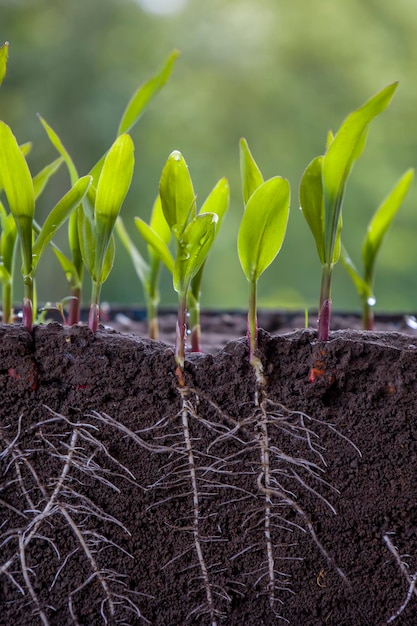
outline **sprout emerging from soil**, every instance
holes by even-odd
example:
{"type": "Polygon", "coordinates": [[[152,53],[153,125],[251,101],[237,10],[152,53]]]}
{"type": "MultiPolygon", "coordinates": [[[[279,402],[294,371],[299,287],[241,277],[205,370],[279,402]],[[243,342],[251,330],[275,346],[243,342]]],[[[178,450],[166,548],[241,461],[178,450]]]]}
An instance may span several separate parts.
{"type": "Polygon", "coordinates": [[[106,156],[93,197],[93,204],[91,208],[86,207],[78,212],[79,239],[82,256],[92,281],[92,291],[88,323],[89,327],[96,333],[99,320],[99,303],[101,287],[107,278],[113,265],[115,252],[113,232],[118,215],[131,183],[134,166],[134,145],[130,135],[125,134],[118,137],[106,156]]]}
{"type": "Polygon", "coordinates": [[[300,188],[300,203],[301,209],[315,239],[318,253],[322,266],[322,275],[319,306],[318,331],[318,340],[328,341],[331,313],[331,281],[333,268],[339,259],[341,247],[342,209],[346,184],[355,161],[359,158],[365,146],[368,129],[372,120],[386,109],[390,102],[399,83],[393,83],[379,92],[362,106],[348,116],[334,137],[330,131],[325,155],[316,157],[307,167],[302,177],[300,188]]]}
{"type": "Polygon", "coordinates": [[[33,235],[35,212],[35,201],[36,197],[34,183],[24,156],[10,128],[4,123],[0,121],[0,188],[4,191],[12,215],[15,221],[20,243],[22,262],[22,273],[24,288],[23,307],[23,323],[28,329],[32,328],[34,317],[33,305],[34,299],[34,277],[39,262],[46,248],[58,229],[65,221],[85,196],[91,183],[91,176],[86,176],[77,180],[70,191],[62,197],[46,218],[45,222],[35,240],[33,240],[33,235]]]}
{"type": "Polygon", "coordinates": [[[341,261],[351,277],[362,303],[362,322],[364,330],[373,330],[374,322],[374,306],[376,302],[373,291],[376,258],[384,238],[408,191],[414,176],[414,169],[409,169],[401,178],[376,211],[367,228],[367,232],[362,247],[362,259],[364,270],[363,276],[359,273],[343,244],[341,251],[341,261]]]}
{"type": "Polygon", "coordinates": [[[278,176],[265,181],[250,151],[246,140],[242,139],[240,143],[240,153],[241,173],[245,211],[241,223],[238,235],[238,252],[241,265],[249,285],[248,335],[250,354],[250,361],[253,366],[258,359],[256,355],[258,330],[257,325],[257,283],[260,276],[273,261],[280,250],[284,239],[289,215],[290,203],[290,187],[287,180],[278,176]]]}
{"type": "Polygon", "coordinates": [[[156,253],[172,273],[174,288],[178,295],[178,316],[176,330],[176,342],[175,357],[178,365],[183,368],[184,364],[187,328],[187,305],[191,304],[193,311],[193,350],[200,351],[199,302],[203,267],[228,206],[229,198],[229,188],[226,179],[221,179],[212,191],[197,215],[196,208],[196,199],[190,174],[185,160],[179,151],[172,151],[163,169],[160,182],[160,196],[162,210],[166,221],[176,240],[177,248],[175,261],[167,244],[156,230],[139,218],[136,218],[137,227],[148,244],[153,247],[156,253]]]}
{"type": "MultiPolygon", "coordinates": [[[[60,249],[53,245],[53,249],[64,272],[70,288],[71,301],[68,322],[71,325],[79,322],[84,264],[80,246],[79,227],[79,220],[78,213],[84,210],[80,204],[79,210],[72,215],[69,222],[68,234],[71,258],[65,255],[60,249]]],[[[139,120],[152,100],[167,82],[171,74],[179,52],[175,49],[167,58],[163,66],[158,73],[138,88],[127,105],[121,118],[117,132],[117,138],[131,130],[139,120]]],[[[77,168],[56,132],[49,126],[43,118],[39,116],[41,122],[52,144],[65,161],[73,185],[78,178],[77,168]]],[[[107,155],[103,155],[101,159],[94,165],[90,172],[93,178],[93,186],[96,187],[107,155]]],[[[91,204],[86,210],[91,213],[91,204]]]]}

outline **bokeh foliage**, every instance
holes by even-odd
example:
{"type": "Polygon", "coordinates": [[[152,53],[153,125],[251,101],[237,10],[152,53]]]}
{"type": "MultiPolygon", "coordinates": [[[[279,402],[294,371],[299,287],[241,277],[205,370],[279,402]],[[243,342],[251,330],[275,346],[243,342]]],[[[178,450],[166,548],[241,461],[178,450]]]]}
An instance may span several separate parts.
{"type": "MultiPolygon", "coordinates": [[[[259,291],[259,306],[317,307],[321,273],[314,242],[298,208],[298,187],[302,171],[315,155],[324,152],[327,130],[336,130],[348,113],[387,84],[399,79],[400,85],[390,109],[373,124],[362,160],[351,176],[345,201],[343,238],[348,250],[357,250],[372,213],[403,171],[417,162],[417,82],[414,77],[417,60],[417,13],[411,0],[293,0],[189,0],[184,12],[162,17],[145,13],[136,0],[0,0],[0,42],[10,41],[9,70],[0,92],[0,118],[12,127],[19,141],[35,142],[28,162],[34,174],[55,156],[35,115],[38,111],[56,129],[77,164],[80,174],[85,174],[114,139],[120,116],[133,91],[159,68],[173,47],[182,51],[171,79],[133,133],[136,149],[136,168],[132,187],[122,211],[125,224],[138,242],[132,216],[139,215],[148,221],[162,169],[169,153],[176,148],[184,154],[202,201],[222,175],[230,179],[231,207],[207,265],[203,288],[203,306],[229,308],[246,307],[247,285],[239,266],[236,248],[237,233],[243,209],[239,176],[239,138],[246,137],[266,178],[279,174],[289,179],[292,189],[292,210],[280,260],[266,271],[259,291]]],[[[416,191],[412,189],[380,254],[375,287],[378,310],[415,310],[417,303],[417,230],[416,191]]],[[[141,288],[124,248],[119,243],[115,267],[103,290],[104,300],[144,304],[141,288]]],[[[58,265],[51,253],[39,266],[39,300],[57,300],[67,295],[58,265]]],[[[334,309],[360,309],[360,305],[343,267],[335,270],[333,293],[334,309]]],[[[162,305],[172,305],[177,299],[167,272],[162,276],[162,305]]],[[[58,196],[58,186],[70,185],[63,168],[49,194],[58,196]]],[[[52,206],[46,194],[45,207],[52,206]]]]}

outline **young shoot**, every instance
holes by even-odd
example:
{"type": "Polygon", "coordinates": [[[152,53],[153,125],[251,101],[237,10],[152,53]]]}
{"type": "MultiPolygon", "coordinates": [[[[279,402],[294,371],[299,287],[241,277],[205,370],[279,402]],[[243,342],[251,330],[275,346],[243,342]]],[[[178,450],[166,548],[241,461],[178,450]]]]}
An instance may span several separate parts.
{"type": "Polygon", "coordinates": [[[414,169],[409,169],[400,179],[376,211],[368,225],[362,248],[363,276],[359,273],[343,244],[341,251],[341,260],[352,279],[362,303],[362,322],[364,330],[373,330],[374,324],[374,306],[376,302],[373,289],[374,283],[376,257],[386,234],[392,223],[409,189],[413,179],[414,169]]]}
{"type": "Polygon", "coordinates": [[[22,262],[22,272],[24,288],[24,293],[22,311],[24,325],[31,331],[34,319],[33,303],[34,297],[34,277],[40,259],[45,249],[58,229],[74,209],[82,200],[86,194],[91,182],[91,177],[87,176],[77,180],[73,186],[59,201],[49,214],[46,219],[36,238],[33,237],[36,195],[42,187],[41,183],[35,193],[35,186],[23,153],[10,129],[4,122],[0,122],[0,187],[5,193],[10,211],[14,218],[20,243],[22,262]]]}
{"type": "Polygon", "coordinates": [[[134,163],[134,144],[129,134],[123,134],[116,139],[106,156],[100,174],[94,196],[94,205],[91,211],[86,209],[78,211],[78,228],[80,248],[84,263],[90,275],[92,283],[92,291],[88,321],[88,325],[93,332],[97,331],[99,320],[99,305],[101,289],[113,266],[115,250],[113,232],[121,207],[129,189],[133,175],[134,163]]]}
{"type": "MultiPolygon", "coordinates": [[[[158,307],[160,299],[158,285],[161,261],[161,256],[152,245],[148,244],[147,249],[148,259],[146,261],[131,239],[125,227],[121,217],[119,217],[116,223],[116,231],[122,243],[128,252],[132,260],[137,275],[142,285],[145,297],[147,314],[148,334],[151,339],[158,339],[159,335],[158,314],[158,307]]],[[[171,238],[171,230],[168,225],[163,214],[159,194],[153,206],[150,224],[148,228],[152,230],[155,235],[159,237],[164,246],[168,246],[171,238]]],[[[173,271],[174,261],[170,253],[168,263],[171,274],[173,271]]]]}
{"type": "MultiPolygon", "coordinates": [[[[81,207],[70,217],[68,234],[71,259],[55,246],[53,246],[54,251],[69,283],[71,299],[68,321],[69,325],[79,323],[82,285],[84,265],[80,247],[78,224],[78,212],[85,210],[91,212],[94,205],[94,189],[97,185],[106,155],[103,155],[93,167],[90,173],[94,179],[90,195],[90,206],[85,202],[86,208],[81,207]]],[[[145,112],[146,108],[169,79],[179,52],[175,49],[167,58],[161,69],[150,79],[140,86],[135,92],[126,107],[121,118],[116,135],[116,138],[130,131],[136,124],[145,112]]],[[[75,165],[56,132],[40,117],[41,122],[52,144],[65,161],[72,183],[78,179],[78,173],[75,165]]]]}
{"type": "Polygon", "coordinates": [[[342,209],[346,184],[355,161],[359,158],[365,146],[368,129],[372,120],[386,109],[390,102],[399,83],[393,83],[382,90],[346,118],[335,136],[329,133],[325,155],[316,157],[308,166],[302,177],[300,188],[300,207],[315,239],[318,253],[322,266],[322,275],[319,305],[318,330],[318,340],[328,341],[331,313],[331,281],[333,268],[339,259],[341,247],[342,209]]]}
{"type": "MultiPolygon", "coordinates": [[[[161,204],[165,219],[176,238],[178,246],[184,227],[197,217],[208,214],[216,216],[214,238],[217,235],[229,205],[229,187],[228,182],[224,177],[216,184],[203,204],[198,214],[196,214],[195,195],[190,175],[185,161],[180,153],[176,151],[170,155],[161,177],[160,188],[161,204]]],[[[193,352],[201,352],[200,305],[202,279],[205,263],[205,258],[199,269],[193,275],[188,289],[186,307],[190,319],[191,335],[191,348],[193,352]]],[[[174,277],[176,262],[167,245],[156,228],[149,225],[137,216],[135,220],[137,228],[149,246],[153,248],[156,254],[174,277]]]]}
{"type": "Polygon", "coordinates": [[[177,248],[173,269],[173,286],[178,295],[178,315],[176,329],[175,359],[181,371],[184,366],[187,325],[187,299],[189,294],[191,282],[200,270],[204,263],[215,238],[218,219],[217,213],[207,212],[196,214],[196,206],[195,195],[190,174],[186,162],[179,151],[174,151],[170,155],[163,169],[160,182],[160,195],[162,209],[166,220],[176,240],[177,248]]]}
{"type": "Polygon", "coordinates": [[[256,354],[258,337],[257,316],[257,283],[260,276],[273,261],[282,247],[284,239],[289,215],[290,203],[290,186],[287,180],[281,177],[277,176],[265,181],[250,151],[246,139],[241,139],[240,144],[240,163],[244,205],[245,210],[241,222],[238,235],[238,255],[244,273],[249,283],[248,337],[250,361],[255,370],[260,374],[261,364],[256,354]]]}

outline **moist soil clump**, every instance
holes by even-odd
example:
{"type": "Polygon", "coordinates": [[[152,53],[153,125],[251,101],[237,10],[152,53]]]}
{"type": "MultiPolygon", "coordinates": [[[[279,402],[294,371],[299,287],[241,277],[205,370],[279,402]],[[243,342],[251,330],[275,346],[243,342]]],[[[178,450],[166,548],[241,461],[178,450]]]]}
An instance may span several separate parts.
{"type": "Polygon", "coordinates": [[[274,335],[260,330],[259,351],[266,382],[261,390],[249,365],[246,339],[231,340],[216,354],[188,355],[185,366],[185,388],[179,388],[173,351],[169,345],[103,328],[95,335],[83,325],[66,328],[54,323],[36,327],[32,333],[19,326],[0,326],[0,468],[0,590],[0,625],[75,624],[229,625],[379,626],[390,623],[411,626],[417,623],[417,598],[414,592],[417,568],[417,501],[415,491],[417,464],[417,337],[397,332],[332,331],[328,343],[317,343],[315,332],[309,329],[274,335]]]}

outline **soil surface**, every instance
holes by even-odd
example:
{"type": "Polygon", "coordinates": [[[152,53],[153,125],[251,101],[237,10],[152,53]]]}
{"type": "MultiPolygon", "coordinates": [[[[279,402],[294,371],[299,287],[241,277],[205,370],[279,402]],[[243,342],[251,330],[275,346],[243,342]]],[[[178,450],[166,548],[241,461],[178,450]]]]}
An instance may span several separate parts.
{"type": "Polygon", "coordinates": [[[329,343],[317,343],[314,329],[259,331],[259,353],[266,382],[260,383],[249,363],[246,341],[238,338],[226,343],[223,335],[210,343],[207,354],[190,354],[186,361],[183,386],[170,345],[101,327],[95,336],[83,325],[69,328],[53,323],[36,327],[32,334],[18,325],[0,327],[0,626],[117,624],[167,626],[205,625],[292,626],[415,626],[417,622],[417,496],[417,335],[404,324],[403,332],[344,330],[332,331],[329,343]]]}

